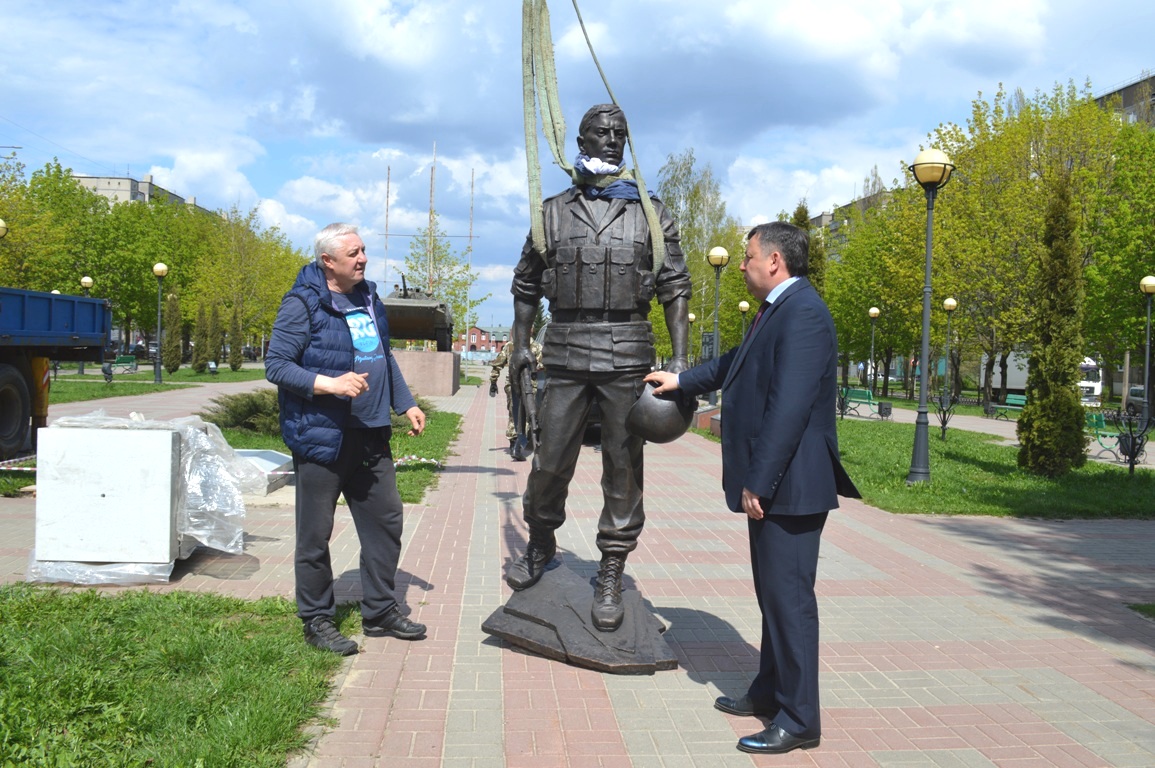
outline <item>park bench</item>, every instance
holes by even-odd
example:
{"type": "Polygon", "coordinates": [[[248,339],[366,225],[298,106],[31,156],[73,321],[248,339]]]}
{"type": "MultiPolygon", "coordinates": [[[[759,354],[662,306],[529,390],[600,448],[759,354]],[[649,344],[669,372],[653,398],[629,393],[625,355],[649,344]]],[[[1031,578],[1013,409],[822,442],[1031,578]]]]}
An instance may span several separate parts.
{"type": "Polygon", "coordinates": [[[869,389],[859,388],[844,388],[843,395],[846,413],[852,412],[857,416],[886,418],[889,414],[889,408],[882,409],[886,413],[880,412],[880,406],[884,405],[889,407],[892,403],[881,404],[869,389]],[[858,411],[859,406],[866,406],[867,414],[863,414],[858,411]]]}
{"type": "MultiPolygon", "coordinates": [[[[1085,432],[1089,440],[1099,447],[1093,457],[1097,458],[1108,452],[1114,460],[1119,461],[1118,445],[1119,433],[1108,427],[1104,414],[1100,411],[1088,409],[1085,412],[1085,432]]],[[[1095,450],[1095,446],[1091,445],[1090,449],[1095,450]]]]}
{"type": "Polygon", "coordinates": [[[138,369],[138,363],[137,358],[133,355],[119,355],[111,365],[111,369],[113,373],[135,373],[138,369]]]}
{"type": "Polygon", "coordinates": [[[1010,421],[1012,412],[1020,412],[1027,403],[1027,397],[1023,395],[1007,394],[1005,403],[1001,404],[995,404],[994,408],[995,412],[995,419],[1002,419],[1010,421]]]}

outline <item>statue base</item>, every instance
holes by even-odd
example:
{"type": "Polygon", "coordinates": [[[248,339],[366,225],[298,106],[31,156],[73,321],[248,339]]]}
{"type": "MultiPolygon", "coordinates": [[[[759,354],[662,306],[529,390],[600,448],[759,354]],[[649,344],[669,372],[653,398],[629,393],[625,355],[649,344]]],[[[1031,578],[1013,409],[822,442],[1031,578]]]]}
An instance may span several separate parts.
{"type": "Polygon", "coordinates": [[[624,621],[614,632],[603,632],[593,626],[591,616],[593,593],[590,583],[562,564],[545,572],[538,583],[529,589],[515,593],[482,624],[482,630],[511,644],[548,658],[599,671],[620,674],[651,674],[656,671],[677,669],[677,659],[661,634],[667,629],[644,605],[637,590],[623,590],[624,621]]]}

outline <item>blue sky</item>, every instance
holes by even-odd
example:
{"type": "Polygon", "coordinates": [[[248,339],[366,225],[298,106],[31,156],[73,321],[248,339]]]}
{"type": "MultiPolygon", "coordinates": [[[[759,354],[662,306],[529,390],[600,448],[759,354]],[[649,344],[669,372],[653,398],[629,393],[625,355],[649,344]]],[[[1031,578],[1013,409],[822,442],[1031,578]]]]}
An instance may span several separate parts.
{"type": "MultiPolygon", "coordinates": [[[[370,253],[370,278],[393,284],[414,232],[427,221],[432,153],[437,146],[435,206],[456,250],[468,243],[473,175],[473,266],[479,274],[475,295],[493,294],[478,311],[482,324],[508,324],[512,316],[508,285],[528,227],[520,58],[521,3],[516,0],[353,0],[305,1],[129,0],[26,2],[0,0],[0,146],[11,145],[30,173],[55,157],[79,174],[153,176],[157,183],[208,208],[257,207],[265,224],[279,226],[296,245],[309,250],[314,231],[336,219],[360,224],[370,253]],[[386,267],[386,180],[390,239],[386,267]]],[[[642,171],[652,187],[667,156],[690,148],[718,177],[730,212],[745,224],[759,223],[806,198],[813,214],[853,199],[875,165],[884,180],[894,179],[939,122],[966,122],[972,99],[1004,87],[1033,93],[1072,80],[1101,94],[1155,69],[1148,31],[1155,25],[1155,4],[1145,0],[1093,3],[1070,0],[829,0],[823,3],[769,0],[578,0],[599,59],[630,124],[642,171]]],[[[572,2],[553,0],[550,10],[569,154],[576,153],[576,125],[587,106],[608,100],[579,29],[572,2]]],[[[543,184],[547,196],[567,185],[542,142],[543,184]]]]}

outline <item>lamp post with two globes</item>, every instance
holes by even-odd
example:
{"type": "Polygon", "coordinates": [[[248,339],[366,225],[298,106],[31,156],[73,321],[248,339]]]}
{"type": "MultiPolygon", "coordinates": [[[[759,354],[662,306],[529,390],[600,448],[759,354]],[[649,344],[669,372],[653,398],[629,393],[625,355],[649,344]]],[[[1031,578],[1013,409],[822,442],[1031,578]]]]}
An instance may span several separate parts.
{"type": "Polygon", "coordinates": [[[741,314],[743,322],[743,328],[742,337],[745,337],[747,330],[747,314],[750,308],[749,301],[743,300],[738,303],[738,308],[741,314]]]}

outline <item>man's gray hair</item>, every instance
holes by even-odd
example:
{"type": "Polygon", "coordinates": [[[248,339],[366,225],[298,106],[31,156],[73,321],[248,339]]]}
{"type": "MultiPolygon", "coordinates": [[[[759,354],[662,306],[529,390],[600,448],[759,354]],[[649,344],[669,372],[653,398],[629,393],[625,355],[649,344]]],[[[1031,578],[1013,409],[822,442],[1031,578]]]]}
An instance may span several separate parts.
{"type": "Polygon", "coordinates": [[[315,260],[320,264],[322,253],[331,253],[334,243],[339,238],[351,234],[358,234],[358,227],[351,224],[338,222],[330,224],[324,228],[316,235],[314,240],[315,260]]]}

